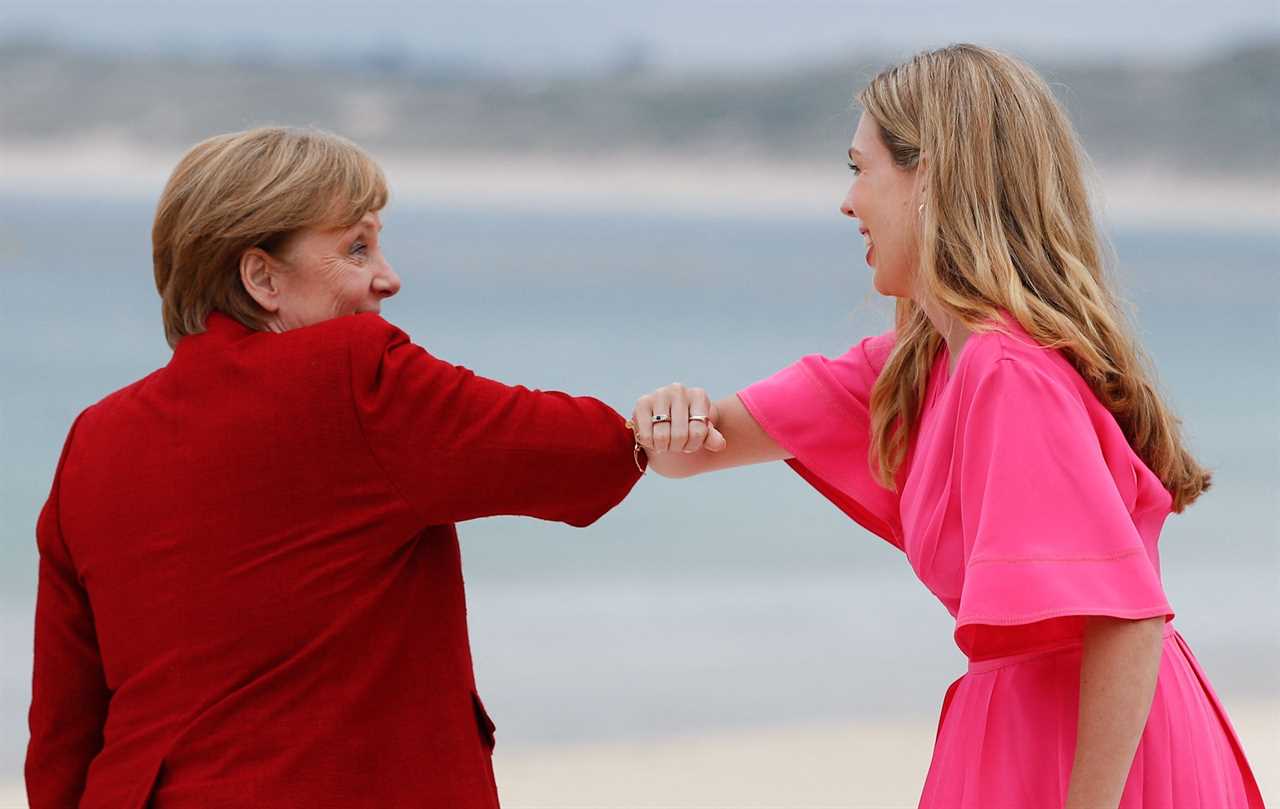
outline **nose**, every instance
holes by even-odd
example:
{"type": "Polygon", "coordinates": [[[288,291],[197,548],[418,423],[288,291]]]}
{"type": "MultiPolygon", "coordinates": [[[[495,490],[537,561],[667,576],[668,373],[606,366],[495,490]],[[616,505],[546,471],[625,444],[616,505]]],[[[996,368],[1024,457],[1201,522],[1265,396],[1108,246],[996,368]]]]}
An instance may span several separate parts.
{"type": "Polygon", "coordinates": [[[840,212],[844,215],[851,218],[857,218],[857,214],[853,206],[852,198],[853,192],[852,184],[849,190],[842,201],[839,208],[840,212]]]}
{"type": "Polygon", "coordinates": [[[398,275],[388,263],[383,273],[381,273],[374,278],[372,286],[375,293],[381,298],[388,298],[396,294],[399,290],[401,286],[401,281],[398,275]]]}

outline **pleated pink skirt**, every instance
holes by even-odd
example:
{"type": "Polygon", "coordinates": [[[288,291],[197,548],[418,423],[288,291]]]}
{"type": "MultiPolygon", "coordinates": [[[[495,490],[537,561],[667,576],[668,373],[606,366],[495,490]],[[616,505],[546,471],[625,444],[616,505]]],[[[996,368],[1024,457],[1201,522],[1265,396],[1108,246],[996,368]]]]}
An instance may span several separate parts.
{"type": "MultiPolygon", "coordinates": [[[[996,659],[971,662],[967,673],[950,687],[944,702],[932,761],[919,806],[923,809],[1057,809],[1065,800],[1075,748],[1081,659],[1080,641],[996,659]]],[[[1166,625],[1161,664],[1149,718],[1138,746],[1119,809],[1262,809],[1260,793],[1228,717],[1191,651],[1171,623],[1166,625]]]]}

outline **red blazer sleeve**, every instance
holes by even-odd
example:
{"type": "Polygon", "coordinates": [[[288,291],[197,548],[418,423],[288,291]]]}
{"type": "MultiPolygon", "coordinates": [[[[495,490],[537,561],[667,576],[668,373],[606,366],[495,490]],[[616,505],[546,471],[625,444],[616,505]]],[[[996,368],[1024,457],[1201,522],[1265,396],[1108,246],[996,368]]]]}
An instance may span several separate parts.
{"type": "Polygon", "coordinates": [[[349,342],[351,385],[357,419],[373,456],[400,495],[429,526],[494,515],[525,515],[581,526],[591,524],[623,499],[641,475],[632,457],[633,437],[620,415],[598,399],[504,385],[432,356],[400,330],[376,315],[356,315],[349,342]]]}
{"type": "Polygon", "coordinates": [[[89,600],[76,572],[59,524],[59,494],[62,471],[67,461],[76,427],[74,423],[62,450],[50,495],[38,517],[36,534],[39,553],[39,573],[35,623],[34,666],[31,707],[29,714],[30,739],[24,765],[30,809],[69,809],[78,805],[91,761],[101,749],[110,693],[106,684],[89,600]]]}

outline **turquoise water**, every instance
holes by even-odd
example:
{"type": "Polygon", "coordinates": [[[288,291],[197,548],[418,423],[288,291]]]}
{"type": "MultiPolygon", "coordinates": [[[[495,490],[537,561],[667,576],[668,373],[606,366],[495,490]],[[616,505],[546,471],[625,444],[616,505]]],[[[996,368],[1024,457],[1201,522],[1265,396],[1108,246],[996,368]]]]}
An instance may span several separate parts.
{"type": "MultiPolygon", "coordinates": [[[[502,517],[461,526],[479,682],[499,725],[499,745],[644,737],[719,727],[884,714],[935,714],[945,686],[961,671],[945,611],[922,589],[896,550],[850,523],[780,464],[685,481],[645,478],[628,501],[588,530],[502,517]]],[[[437,355],[508,382],[596,395],[627,413],[636,395],[675,379],[725,396],[808,352],[836,353],[891,324],[891,304],[874,293],[854,228],[834,217],[815,221],[461,211],[393,206],[385,215],[384,245],[405,284],[383,313],[437,355]]],[[[1199,458],[1215,471],[1215,487],[1186,514],[1169,518],[1162,543],[1166,585],[1182,630],[1223,695],[1276,694],[1278,531],[1280,527],[1280,276],[1280,236],[1270,232],[1127,229],[1114,234],[1123,285],[1136,307],[1144,341],[1199,458]]],[[[5,382],[0,408],[0,644],[0,781],[18,772],[30,675],[30,626],[35,578],[33,527],[68,425],[81,408],[168,361],[150,269],[149,202],[0,197],[0,376],[5,382]]]]}

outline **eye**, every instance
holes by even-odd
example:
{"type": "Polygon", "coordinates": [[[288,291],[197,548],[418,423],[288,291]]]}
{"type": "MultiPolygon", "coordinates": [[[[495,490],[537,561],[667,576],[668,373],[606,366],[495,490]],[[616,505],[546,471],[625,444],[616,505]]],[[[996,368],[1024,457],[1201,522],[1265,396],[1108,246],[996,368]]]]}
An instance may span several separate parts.
{"type": "Polygon", "coordinates": [[[353,255],[364,256],[367,252],[367,245],[361,241],[357,241],[351,246],[350,253],[353,255]]]}
{"type": "Polygon", "coordinates": [[[856,164],[849,160],[847,164],[849,169],[853,172],[855,176],[860,175],[861,170],[856,164]]]}

